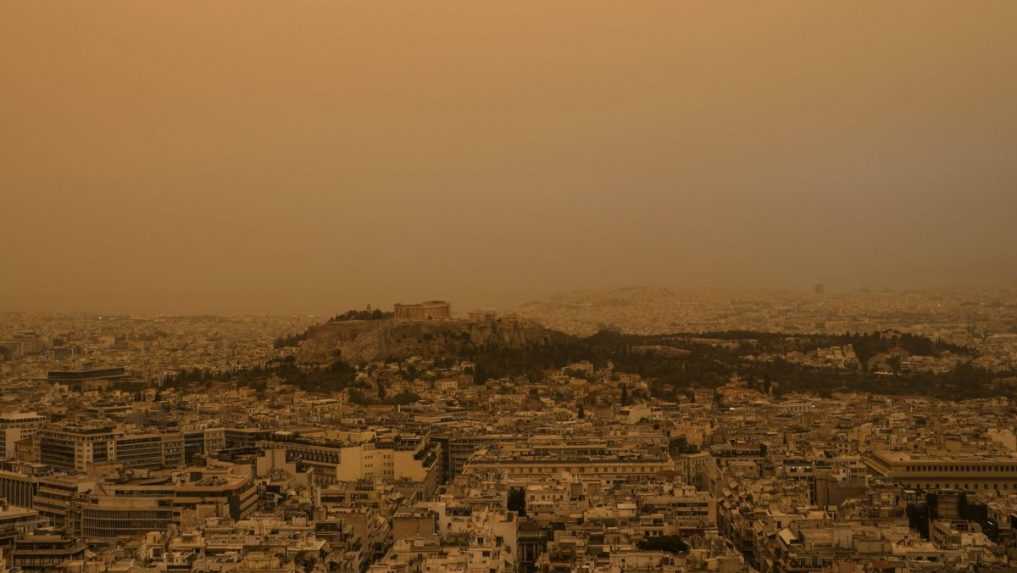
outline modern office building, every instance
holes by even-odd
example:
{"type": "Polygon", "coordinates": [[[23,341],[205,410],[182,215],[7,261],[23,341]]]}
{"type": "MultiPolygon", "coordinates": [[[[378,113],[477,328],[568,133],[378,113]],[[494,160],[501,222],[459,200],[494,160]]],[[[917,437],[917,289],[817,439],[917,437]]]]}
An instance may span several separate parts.
{"type": "Polygon", "coordinates": [[[77,531],[76,511],[81,495],[94,489],[96,483],[77,479],[69,476],[53,476],[38,478],[38,486],[32,502],[32,508],[38,511],[44,517],[48,519],[51,526],[65,529],[67,534],[74,535],[77,531]]]}
{"type": "Polygon", "coordinates": [[[561,472],[567,472],[575,475],[606,480],[615,480],[654,476],[661,472],[674,470],[674,463],[666,453],[655,454],[602,443],[531,443],[517,445],[505,444],[479,451],[471,457],[463,471],[464,474],[494,470],[506,473],[511,478],[553,474],[561,472]]]}
{"type": "Polygon", "coordinates": [[[225,430],[221,428],[216,429],[210,429],[186,431],[183,434],[184,438],[184,463],[189,465],[194,463],[198,458],[212,455],[226,448],[225,430]]]}
{"type": "Polygon", "coordinates": [[[138,469],[155,469],[179,467],[185,464],[185,448],[184,433],[154,433],[138,435],[123,435],[115,437],[113,460],[127,468],[138,469]]]}
{"type": "Polygon", "coordinates": [[[148,480],[142,483],[107,484],[103,486],[104,493],[116,499],[147,499],[164,500],[177,510],[194,510],[200,505],[222,507],[223,514],[235,519],[243,519],[257,509],[258,495],[257,485],[249,475],[245,476],[223,471],[210,471],[203,468],[195,468],[183,471],[177,475],[188,479],[165,478],[158,480],[148,480]]]}
{"type": "Polygon", "coordinates": [[[433,492],[442,479],[441,445],[437,442],[421,436],[401,434],[397,436],[364,444],[356,444],[344,441],[309,438],[291,433],[279,432],[257,444],[264,449],[285,449],[285,462],[299,464],[311,472],[313,480],[317,485],[326,486],[339,482],[351,482],[366,479],[415,482],[423,485],[424,492],[433,492]]]}
{"type": "Polygon", "coordinates": [[[421,490],[425,496],[430,496],[437,488],[441,480],[441,445],[424,437],[409,441],[403,437],[395,441],[380,441],[376,443],[351,446],[342,448],[341,462],[338,467],[337,477],[338,481],[356,481],[366,479],[411,482],[421,485],[421,490]]]}
{"type": "Polygon", "coordinates": [[[86,545],[80,541],[68,536],[52,535],[30,535],[19,538],[16,542],[13,557],[13,564],[17,571],[35,572],[63,571],[65,564],[74,561],[80,561],[85,557],[86,545]]]}
{"type": "Polygon", "coordinates": [[[257,443],[258,447],[266,450],[277,449],[285,449],[285,461],[289,463],[298,463],[311,474],[312,478],[317,485],[327,486],[336,482],[338,478],[338,469],[342,455],[342,451],[345,444],[341,441],[303,437],[297,434],[286,432],[273,433],[257,443]]]}
{"type": "Polygon", "coordinates": [[[12,412],[0,414],[0,460],[11,459],[15,457],[17,443],[22,440],[31,439],[37,430],[46,424],[48,417],[32,412],[12,412]]]}
{"type": "Polygon", "coordinates": [[[26,507],[33,507],[33,499],[38,489],[38,480],[32,476],[20,473],[7,471],[0,471],[0,497],[15,506],[26,507]]]}
{"type": "Polygon", "coordinates": [[[122,367],[77,370],[59,371],[50,371],[47,376],[47,382],[64,385],[77,392],[108,389],[113,383],[130,380],[134,378],[122,367]]]}
{"type": "Polygon", "coordinates": [[[864,462],[875,474],[898,481],[906,487],[926,489],[953,489],[967,491],[989,491],[1005,493],[1017,493],[1017,457],[1008,457],[961,452],[953,453],[917,453],[882,450],[876,450],[864,457],[864,462]]]}
{"type": "Polygon", "coordinates": [[[449,483],[461,474],[467,462],[474,453],[481,449],[505,442],[510,442],[517,437],[511,434],[485,434],[454,428],[448,434],[434,438],[442,445],[444,462],[443,466],[444,480],[449,483]]]}
{"type": "Polygon", "coordinates": [[[0,499],[0,552],[5,550],[9,551],[13,549],[14,541],[19,537],[29,534],[39,527],[45,525],[45,521],[38,512],[27,507],[12,505],[4,499],[0,499]]]}
{"type": "Polygon", "coordinates": [[[92,542],[127,537],[137,537],[151,531],[165,532],[170,525],[179,521],[176,515],[175,506],[171,499],[161,498],[135,498],[102,497],[80,503],[80,526],[78,530],[83,538],[92,542]]]}
{"type": "Polygon", "coordinates": [[[44,427],[37,432],[39,440],[40,458],[42,463],[61,469],[84,472],[88,470],[93,464],[110,462],[115,456],[114,428],[104,424],[84,425],[69,423],[44,427]]]}

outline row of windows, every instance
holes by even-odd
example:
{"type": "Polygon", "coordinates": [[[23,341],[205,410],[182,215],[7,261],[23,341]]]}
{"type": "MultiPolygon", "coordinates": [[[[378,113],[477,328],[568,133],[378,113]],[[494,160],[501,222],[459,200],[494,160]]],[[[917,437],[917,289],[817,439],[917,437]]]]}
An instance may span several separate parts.
{"type": "Polygon", "coordinates": [[[945,488],[967,490],[1010,490],[1017,491],[1017,483],[1012,484],[1008,483],[963,483],[929,484],[918,482],[903,483],[904,487],[921,488],[945,488]]]}
{"type": "Polygon", "coordinates": [[[595,467],[576,467],[572,468],[564,467],[559,468],[545,467],[532,467],[512,468],[517,473],[525,473],[529,474],[538,473],[552,473],[556,471],[566,471],[582,473],[605,473],[609,474],[620,473],[632,473],[653,471],[657,469],[651,466],[637,466],[610,468],[593,466],[595,467]]]}
{"type": "Polygon", "coordinates": [[[935,471],[942,472],[1017,472],[1017,465],[907,465],[906,470],[910,472],[931,472],[935,471]]]}
{"type": "MultiPolygon", "coordinates": [[[[40,569],[58,568],[64,561],[64,556],[54,557],[30,557],[18,556],[15,553],[15,563],[21,567],[40,569]]],[[[80,554],[84,555],[84,550],[82,550],[80,554]]]]}

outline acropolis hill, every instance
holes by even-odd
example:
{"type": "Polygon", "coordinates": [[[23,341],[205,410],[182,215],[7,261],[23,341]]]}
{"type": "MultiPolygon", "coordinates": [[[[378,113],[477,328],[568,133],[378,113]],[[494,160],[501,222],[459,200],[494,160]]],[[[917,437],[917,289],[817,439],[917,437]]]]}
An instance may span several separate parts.
{"type": "Polygon", "coordinates": [[[300,346],[298,358],[301,363],[327,363],[338,357],[349,363],[360,363],[380,359],[400,359],[412,356],[431,357],[451,356],[474,349],[494,346],[508,348],[545,344],[560,334],[545,328],[535,322],[512,316],[498,317],[484,313],[471,313],[469,320],[452,318],[449,303],[442,301],[432,301],[416,305],[396,305],[393,317],[379,320],[334,320],[309,329],[306,340],[300,346]]]}

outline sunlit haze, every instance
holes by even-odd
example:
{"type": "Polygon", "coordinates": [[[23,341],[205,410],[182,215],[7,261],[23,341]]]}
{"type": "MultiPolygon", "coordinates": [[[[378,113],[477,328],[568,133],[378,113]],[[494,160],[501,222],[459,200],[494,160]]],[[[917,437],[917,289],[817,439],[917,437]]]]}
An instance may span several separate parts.
{"type": "Polygon", "coordinates": [[[462,307],[511,305],[559,291],[640,284],[676,287],[807,289],[819,281],[835,289],[1012,285],[1017,274],[1017,2],[655,2],[573,1],[556,2],[66,2],[8,1],[0,9],[0,310],[81,310],[143,312],[325,312],[361,305],[444,298],[462,307]]]}

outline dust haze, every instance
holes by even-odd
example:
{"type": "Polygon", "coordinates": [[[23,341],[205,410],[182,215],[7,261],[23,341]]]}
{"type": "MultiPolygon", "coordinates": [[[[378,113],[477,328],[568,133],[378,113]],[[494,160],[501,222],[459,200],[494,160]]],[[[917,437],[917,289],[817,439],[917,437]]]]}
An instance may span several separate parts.
{"type": "Polygon", "coordinates": [[[368,303],[448,298],[470,305],[499,305],[562,290],[648,284],[705,288],[805,288],[820,281],[835,289],[1012,285],[1017,275],[1017,33],[1017,2],[768,2],[764,3],[584,2],[6,2],[0,10],[0,234],[0,310],[106,310],[178,312],[324,311],[368,303]]]}

